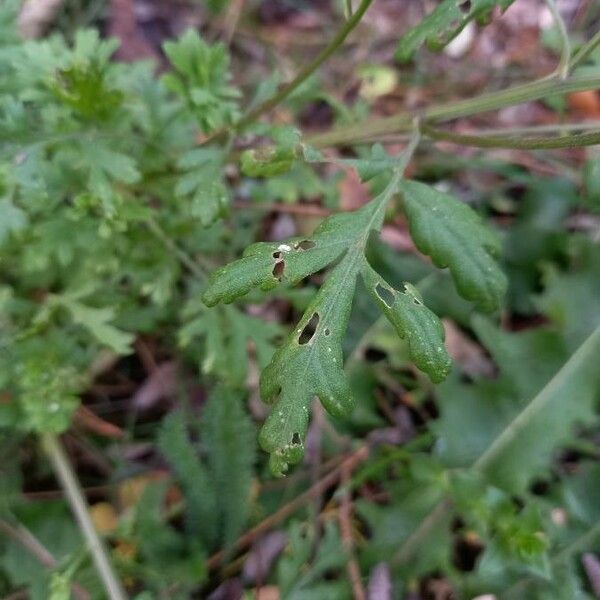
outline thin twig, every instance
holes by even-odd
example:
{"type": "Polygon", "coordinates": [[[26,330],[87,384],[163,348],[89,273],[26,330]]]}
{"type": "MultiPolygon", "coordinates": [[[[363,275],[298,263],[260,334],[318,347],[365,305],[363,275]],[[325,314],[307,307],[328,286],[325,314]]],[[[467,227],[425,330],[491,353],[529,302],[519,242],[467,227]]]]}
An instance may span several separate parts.
{"type": "Polygon", "coordinates": [[[571,61],[571,48],[570,41],[566,25],[554,0],[545,0],[559,31],[561,42],[561,54],[559,63],[556,69],[556,73],[561,79],[565,79],[568,75],[571,61]]]}
{"type": "MultiPolygon", "coordinates": [[[[58,562],[53,556],[31,532],[31,531],[22,524],[11,524],[4,519],[0,519],[0,531],[13,539],[29,552],[41,565],[49,569],[53,569],[58,566],[58,562]]],[[[80,585],[72,582],[71,586],[75,597],[79,600],[90,600],[90,594],[80,585]]]]}
{"type": "Polygon", "coordinates": [[[110,600],[126,600],[127,596],[111,565],[106,549],[95,528],[84,496],[75,474],[58,437],[51,433],[46,433],[41,436],[42,445],[54,469],[56,476],[64,490],[67,499],[78,523],[82,534],[86,541],[99,575],[105,587],[107,595],[110,600]]]}
{"type": "Polygon", "coordinates": [[[586,60],[589,56],[596,48],[600,46],[600,29],[596,34],[573,55],[570,62],[569,66],[569,70],[573,71],[572,70],[586,60]]]}
{"type": "MultiPolygon", "coordinates": [[[[349,34],[358,24],[373,0],[362,0],[360,4],[356,10],[340,29],[336,35],[326,47],[320,52],[316,58],[302,69],[289,83],[285,85],[274,95],[251,110],[235,125],[234,130],[239,131],[272,109],[286,99],[328,59],[343,43],[349,34]]],[[[203,143],[221,139],[230,131],[226,128],[218,131],[207,137],[203,143]]]]}
{"type": "Polygon", "coordinates": [[[343,465],[341,473],[341,482],[342,488],[340,492],[340,505],[338,513],[338,517],[342,542],[345,550],[348,556],[348,561],[346,567],[348,577],[351,583],[354,600],[366,600],[366,593],[361,578],[360,568],[354,554],[352,528],[352,501],[350,487],[351,473],[351,465],[343,465]]]}
{"type": "MultiPolygon", "coordinates": [[[[361,446],[337,467],[303,493],[298,496],[237,539],[230,550],[240,551],[250,546],[255,539],[278,524],[296,511],[313,497],[322,493],[338,481],[344,468],[353,468],[368,458],[369,454],[369,446],[361,446]]],[[[206,566],[209,570],[217,568],[225,556],[225,551],[219,551],[208,559],[206,566]]]]}
{"type": "Polygon", "coordinates": [[[190,273],[200,280],[204,280],[206,276],[201,268],[184,250],[180,248],[162,228],[155,219],[151,218],[146,219],[146,223],[151,232],[171,251],[181,263],[185,267],[190,271],[190,273]]]}
{"type": "Polygon", "coordinates": [[[543,78],[539,80],[510,87],[506,89],[444,104],[434,105],[415,111],[403,111],[391,116],[364,121],[356,125],[346,126],[323,133],[306,137],[306,143],[319,148],[347,144],[358,143],[366,139],[371,140],[378,136],[410,131],[415,116],[420,116],[423,122],[442,122],[495,110],[509,106],[539,100],[551,94],[556,95],[599,88],[600,84],[600,76],[576,75],[563,80],[543,78]]]}

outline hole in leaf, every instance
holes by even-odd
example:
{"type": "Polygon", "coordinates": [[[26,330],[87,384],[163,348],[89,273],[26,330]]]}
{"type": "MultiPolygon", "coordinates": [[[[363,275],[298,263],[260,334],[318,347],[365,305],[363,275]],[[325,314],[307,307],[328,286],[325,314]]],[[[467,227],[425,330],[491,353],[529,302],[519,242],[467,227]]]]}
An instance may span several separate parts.
{"type": "Polygon", "coordinates": [[[314,336],[317,327],[319,322],[319,315],[316,313],[314,313],[311,318],[305,326],[300,334],[298,341],[299,345],[304,345],[308,343],[314,336]]]}
{"type": "Polygon", "coordinates": [[[389,307],[393,306],[394,300],[394,295],[392,291],[388,288],[378,283],[376,286],[375,291],[377,295],[381,300],[383,302],[389,307]]]}
{"type": "Polygon", "coordinates": [[[466,572],[470,572],[475,569],[478,559],[484,549],[484,547],[480,540],[473,534],[463,532],[454,544],[452,562],[461,571],[466,572]]]}
{"type": "Polygon", "coordinates": [[[316,244],[313,241],[309,240],[303,240],[297,243],[293,246],[297,249],[303,250],[307,250],[315,247],[316,244]]]}
{"type": "Polygon", "coordinates": [[[331,332],[329,328],[327,328],[324,330],[324,334],[325,336],[329,336],[331,332]]]}
{"type": "Polygon", "coordinates": [[[377,348],[367,347],[364,353],[364,357],[367,362],[371,362],[373,363],[378,362],[386,358],[387,354],[383,351],[377,348]]]}
{"type": "Polygon", "coordinates": [[[292,438],[292,442],[291,440],[292,445],[301,445],[301,440],[300,436],[298,432],[294,432],[292,438]]]}
{"type": "Polygon", "coordinates": [[[282,253],[281,251],[277,251],[272,254],[272,255],[274,259],[280,259],[282,255],[282,253]]]}
{"type": "Polygon", "coordinates": [[[283,260],[279,260],[281,261],[276,262],[273,268],[272,274],[277,280],[281,281],[284,271],[285,267],[285,263],[283,260]]]}
{"type": "Polygon", "coordinates": [[[471,0],[465,0],[463,1],[458,3],[458,7],[463,14],[468,14],[471,10],[472,4],[471,0]]]}

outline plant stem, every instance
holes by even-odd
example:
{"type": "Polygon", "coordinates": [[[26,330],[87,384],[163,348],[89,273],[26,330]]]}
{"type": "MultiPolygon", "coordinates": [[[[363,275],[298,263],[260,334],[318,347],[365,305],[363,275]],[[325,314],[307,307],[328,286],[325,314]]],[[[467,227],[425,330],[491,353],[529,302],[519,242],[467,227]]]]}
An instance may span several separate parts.
{"type": "Polygon", "coordinates": [[[568,75],[570,69],[571,57],[571,49],[569,37],[565,23],[556,4],[555,0],[546,0],[546,3],[551,13],[558,28],[561,40],[561,54],[558,66],[557,65],[556,73],[561,79],[565,79],[568,75]]]}
{"type": "Polygon", "coordinates": [[[524,138],[509,136],[489,136],[460,134],[431,127],[424,124],[421,128],[422,133],[432,139],[452,142],[460,145],[484,148],[498,148],[531,150],[540,149],[547,149],[570,148],[600,144],[600,132],[576,134],[554,137],[538,137],[524,138]]]}
{"type": "Polygon", "coordinates": [[[600,29],[596,34],[573,55],[568,66],[571,71],[581,63],[585,61],[588,57],[596,48],[600,46],[600,29]]]}
{"type": "Polygon", "coordinates": [[[349,34],[357,25],[373,0],[362,0],[358,7],[346,22],[326,48],[321,51],[316,58],[297,74],[296,77],[272,97],[257,106],[243,117],[236,127],[237,129],[241,129],[250,123],[254,121],[263,114],[269,111],[288,97],[308,78],[341,46],[349,34]]]}
{"type": "Polygon", "coordinates": [[[310,136],[306,139],[307,143],[318,148],[323,147],[356,143],[381,135],[410,130],[415,116],[420,116],[423,122],[428,121],[443,122],[526,102],[538,100],[550,95],[556,95],[598,88],[600,84],[600,76],[578,75],[562,80],[544,78],[536,81],[511,87],[507,89],[449,103],[431,106],[415,112],[404,111],[392,116],[371,120],[355,125],[345,127],[321,134],[310,136]]]}
{"type": "Polygon", "coordinates": [[[109,600],[126,600],[127,596],[111,565],[106,549],[95,528],[85,499],[78,481],[58,436],[52,433],[43,433],[41,437],[42,446],[50,461],[80,528],[82,534],[87,544],[99,575],[104,585],[109,600]]]}
{"type": "Polygon", "coordinates": [[[163,229],[154,218],[151,217],[146,219],[146,223],[151,232],[164,244],[166,248],[170,250],[181,263],[181,264],[188,269],[191,274],[201,281],[203,281],[206,277],[205,273],[185,251],[179,247],[163,229]]]}
{"type": "MultiPolygon", "coordinates": [[[[287,98],[308,78],[341,46],[349,34],[357,25],[373,0],[362,0],[360,4],[331,41],[318,55],[314,60],[307,65],[287,84],[282,87],[277,93],[248,112],[239,122],[234,125],[233,129],[237,131],[241,130],[265,113],[271,110],[287,98]]],[[[229,130],[225,128],[210,135],[204,142],[215,141],[224,137],[229,130]]]]}

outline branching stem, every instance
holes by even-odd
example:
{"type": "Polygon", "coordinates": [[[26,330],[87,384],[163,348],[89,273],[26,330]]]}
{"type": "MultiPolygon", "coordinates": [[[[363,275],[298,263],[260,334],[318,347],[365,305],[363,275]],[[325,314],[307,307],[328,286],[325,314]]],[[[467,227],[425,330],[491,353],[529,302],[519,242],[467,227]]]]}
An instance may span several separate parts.
{"type": "Polygon", "coordinates": [[[513,136],[489,136],[461,134],[432,127],[424,124],[421,129],[422,133],[434,140],[447,141],[461,145],[485,148],[521,149],[526,150],[572,148],[600,144],[600,132],[581,133],[554,137],[535,137],[525,138],[513,136]]]}
{"type": "Polygon", "coordinates": [[[318,148],[358,143],[366,139],[372,139],[378,136],[409,131],[416,116],[420,116],[423,123],[435,122],[439,123],[484,112],[495,110],[508,106],[541,99],[549,95],[556,95],[592,89],[600,88],[600,76],[579,75],[570,77],[562,81],[547,78],[467,99],[428,107],[416,112],[404,111],[392,116],[370,120],[362,123],[307,137],[306,142],[318,148]]]}
{"type": "Polygon", "coordinates": [[[569,66],[569,70],[571,71],[578,66],[587,59],[593,51],[600,46],[600,29],[596,34],[573,55],[570,61],[569,66]]]}

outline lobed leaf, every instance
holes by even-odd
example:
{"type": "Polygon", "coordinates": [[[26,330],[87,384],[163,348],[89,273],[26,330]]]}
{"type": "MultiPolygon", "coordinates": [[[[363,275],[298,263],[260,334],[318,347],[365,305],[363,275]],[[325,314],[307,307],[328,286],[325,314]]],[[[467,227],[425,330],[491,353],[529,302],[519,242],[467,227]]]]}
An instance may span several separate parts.
{"type": "Polygon", "coordinates": [[[274,474],[282,475],[290,465],[300,461],[304,452],[304,442],[309,420],[309,406],[316,395],[330,414],[340,417],[349,415],[355,403],[343,367],[342,342],[347,328],[357,277],[361,273],[376,300],[402,337],[407,339],[412,360],[435,381],[441,381],[449,371],[449,358],[443,346],[444,334],[440,321],[423,304],[418,292],[408,284],[403,292],[392,291],[367,263],[364,253],[369,234],[381,226],[386,203],[396,191],[402,172],[396,170],[389,184],[381,194],[358,211],[329,217],[308,238],[295,238],[284,243],[258,243],[249,247],[242,258],[216,271],[211,277],[202,299],[209,307],[221,302],[230,302],[257,287],[266,290],[276,287],[280,281],[295,283],[339,260],[287,341],[275,353],[270,363],[262,373],[260,384],[262,399],[275,405],[261,431],[259,441],[264,450],[270,453],[270,465],[274,474]],[[379,286],[395,298],[390,304],[379,292],[379,286]]]}
{"type": "Polygon", "coordinates": [[[313,397],[317,396],[330,414],[339,417],[349,415],[354,405],[352,394],[343,369],[342,341],[348,322],[357,274],[356,261],[346,258],[333,271],[284,345],[277,350],[271,362],[262,373],[260,382],[261,396],[274,406],[260,433],[259,440],[263,449],[271,454],[270,464],[273,474],[283,475],[288,465],[299,462],[305,452],[303,443],[309,422],[309,408],[313,397]]]}
{"type": "Polygon", "coordinates": [[[459,293],[465,298],[472,301],[482,310],[493,311],[499,308],[507,287],[507,279],[493,258],[500,253],[500,243],[496,235],[486,227],[481,218],[469,207],[450,196],[422,183],[411,181],[402,181],[401,186],[404,210],[408,220],[411,235],[418,249],[425,254],[431,257],[437,267],[449,267],[459,293]]]}
{"type": "Polygon", "coordinates": [[[442,324],[438,317],[424,305],[423,300],[418,290],[409,283],[404,283],[405,291],[398,291],[389,286],[368,264],[362,271],[362,277],[369,292],[376,301],[386,317],[392,324],[400,337],[407,340],[411,358],[419,369],[428,374],[433,382],[437,383],[444,380],[451,368],[451,360],[444,346],[445,332],[442,324]]]}
{"type": "Polygon", "coordinates": [[[242,258],[219,269],[211,275],[208,286],[203,295],[203,300],[209,307],[221,302],[229,303],[257,287],[266,291],[274,288],[282,281],[296,284],[307,276],[324,268],[341,256],[364,228],[373,207],[368,205],[357,212],[335,215],[328,218],[316,229],[312,236],[293,238],[283,243],[271,243],[261,242],[253,244],[246,249],[242,258]]]}
{"type": "Polygon", "coordinates": [[[498,5],[504,12],[515,0],[444,0],[416,26],[411,29],[400,38],[395,55],[398,61],[403,62],[409,61],[415,51],[425,44],[433,51],[442,50],[452,39],[458,35],[469,22],[476,20],[481,23],[488,21],[492,10],[498,5]]]}

